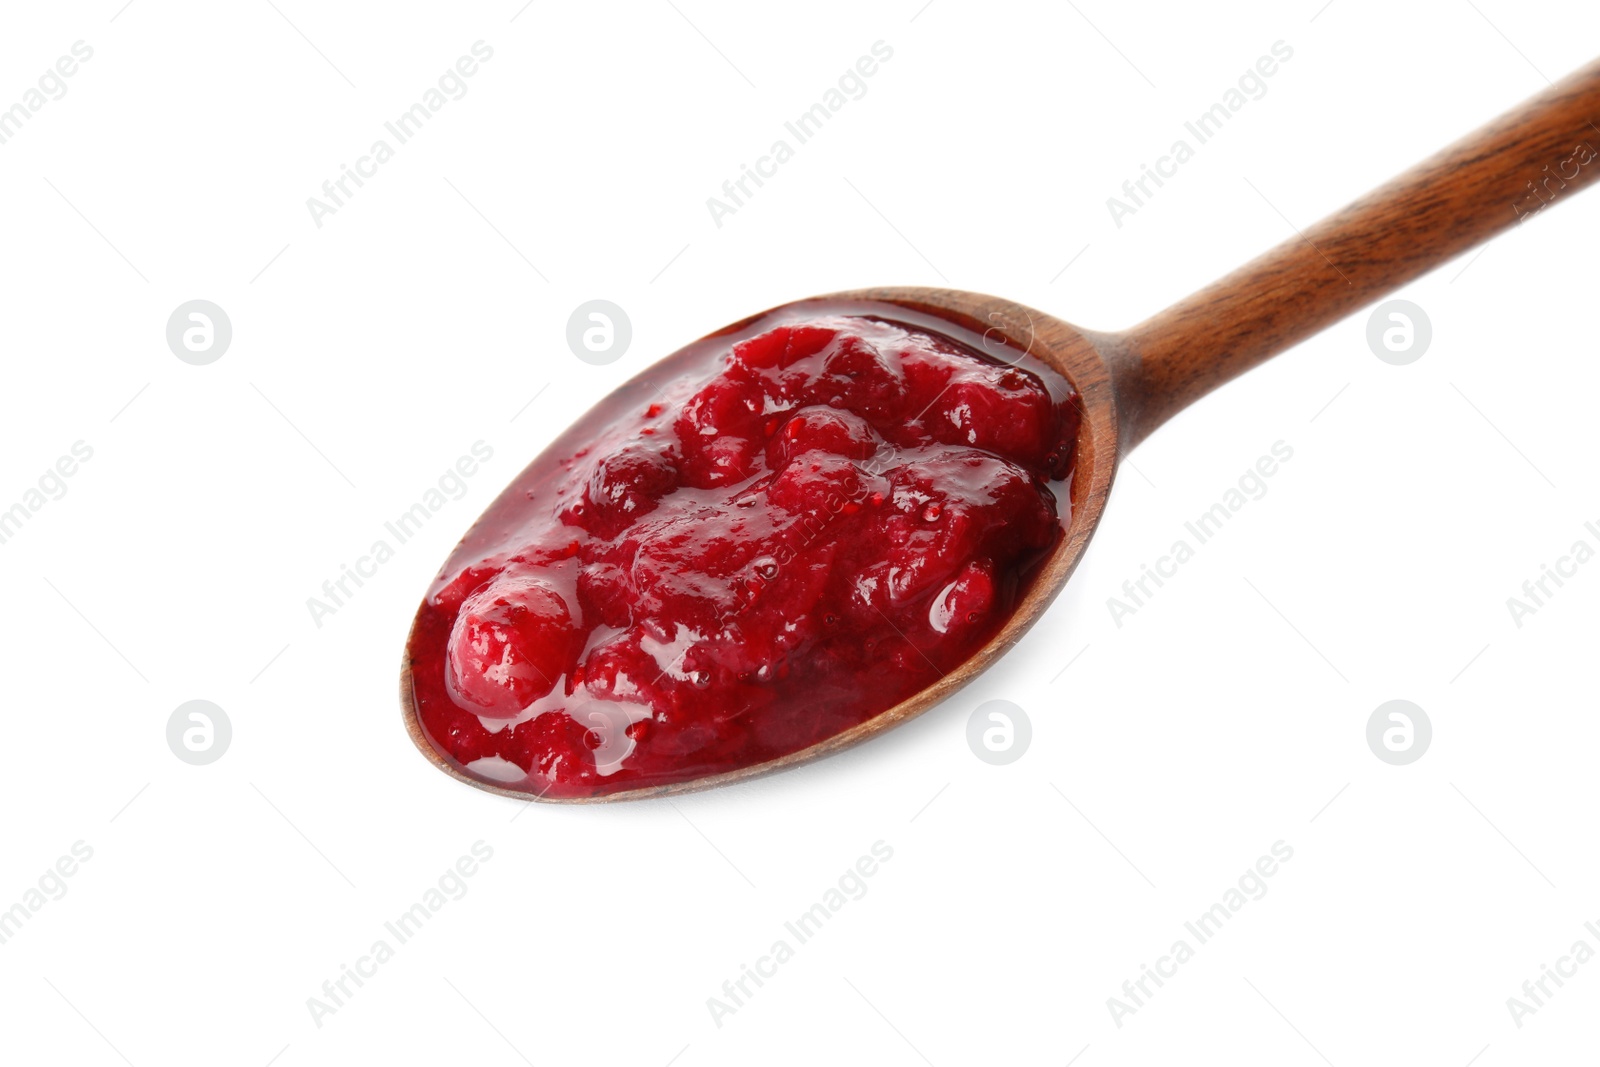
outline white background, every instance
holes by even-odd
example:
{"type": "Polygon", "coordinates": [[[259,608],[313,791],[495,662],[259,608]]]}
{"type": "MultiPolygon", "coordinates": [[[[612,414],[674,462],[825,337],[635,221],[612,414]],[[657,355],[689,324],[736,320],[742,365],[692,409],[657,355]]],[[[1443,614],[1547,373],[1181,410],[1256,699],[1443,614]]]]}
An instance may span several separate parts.
{"type": "Polygon", "coordinates": [[[1121,329],[1194,290],[1592,58],[1600,27],[1592,4],[1352,0],[1202,4],[845,3],[367,4],[103,0],[9,8],[0,40],[0,106],[10,106],[78,39],[95,55],[0,151],[4,380],[0,507],[11,506],[79,439],[95,454],[1,551],[6,711],[0,909],[17,902],[80,839],[94,854],[0,951],[1,1048],[8,1062],[292,1065],[360,1062],[1049,1064],[1570,1062],[1591,1054],[1600,962],[1588,964],[1518,1029],[1505,1003],[1600,920],[1600,865],[1594,854],[1596,563],[1517,628],[1505,603],[1596,521],[1594,283],[1600,195],[1580,196],[1402,291],[1432,318],[1433,346],[1412,366],[1386,366],[1366,347],[1365,311],[1199,403],[1134,453],[1073,584],[1015,652],[961,695],[892,735],[798,772],[671,802],[532,809],[470,789],[430,768],[402,732],[394,690],[405,628],[434,568],[492,495],[566,423],[648,362],[727,321],[793,298],[872,284],[940,284],[1009,296],[1090,328],[1121,329]],[[319,630],[305,604],[480,438],[496,451],[469,487],[319,630]],[[1105,603],[1280,439],[1295,456],[1146,608],[1116,627],[1105,603]],[[881,39],[895,50],[867,88],[720,229],[704,204],[881,39]],[[1142,210],[1116,227],[1104,203],[1281,39],[1294,57],[1142,210]],[[315,227],[305,204],[481,38],[495,56],[344,208],[315,227]],[[1279,839],[1295,850],[1267,887],[1120,1029],[1106,1005],[1279,839]],[[880,839],[894,855],[830,924],[718,1028],[706,1004],[880,839]],[[307,1004],[480,839],[494,859],[338,1011],[315,1024],[307,1004]],[[632,316],[633,347],[607,368],[578,362],[563,341],[568,314],[591,297],[616,301],[632,316]],[[963,738],[970,711],[988,699],[1014,700],[1032,716],[1033,746],[1007,768],[980,763],[963,738]],[[233,346],[212,366],[186,366],[165,345],[168,314],[195,297],[217,301],[233,320],[233,346]],[[1415,700],[1433,720],[1433,747],[1410,767],[1380,763],[1363,736],[1375,706],[1415,700]],[[220,762],[193,768],[167,750],[168,715],[196,697],[226,709],[234,739],[220,762]]]}

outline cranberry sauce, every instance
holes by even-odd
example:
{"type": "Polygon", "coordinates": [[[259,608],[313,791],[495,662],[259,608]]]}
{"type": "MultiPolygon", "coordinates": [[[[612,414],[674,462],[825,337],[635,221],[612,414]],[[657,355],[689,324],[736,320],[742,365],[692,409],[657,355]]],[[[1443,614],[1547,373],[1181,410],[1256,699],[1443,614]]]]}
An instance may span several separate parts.
{"type": "Polygon", "coordinates": [[[765,762],[821,742],[871,718],[937,681],[988,641],[1009,616],[1033,571],[1062,535],[1078,419],[1077,395],[1063,378],[1014,349],[996,361],[956,327],[885,305],[811,304],[786,307],[689,346],[618,389],[537,457],[494,502],[455,550],[420,608],[409,646],[417,718],[432,745],[467,775],[497,786],[558,799],[681,782],[765,762]]]}

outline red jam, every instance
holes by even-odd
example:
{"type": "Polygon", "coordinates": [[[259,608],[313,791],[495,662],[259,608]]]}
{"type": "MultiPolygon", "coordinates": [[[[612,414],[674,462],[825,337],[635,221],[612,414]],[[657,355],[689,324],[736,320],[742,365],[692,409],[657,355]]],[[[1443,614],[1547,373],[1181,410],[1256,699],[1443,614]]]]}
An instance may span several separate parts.
{"type": "Polygon", "coordinates": [[[433,746],[468,776],[496,786],[558,799],[676,783],[758,764],[816,744],[871,718],[937,681],[988,641],[1008,617],[1035,569],[1061,536],[1078,422],[1077,395],[1062,377],[1011,348],[997,361],[957,327],[889,306],[793,305],[693,344],[621,387],[536,458],[490,507],[451,556],[420,609],[409,647],[418,720],[433,746]]]}

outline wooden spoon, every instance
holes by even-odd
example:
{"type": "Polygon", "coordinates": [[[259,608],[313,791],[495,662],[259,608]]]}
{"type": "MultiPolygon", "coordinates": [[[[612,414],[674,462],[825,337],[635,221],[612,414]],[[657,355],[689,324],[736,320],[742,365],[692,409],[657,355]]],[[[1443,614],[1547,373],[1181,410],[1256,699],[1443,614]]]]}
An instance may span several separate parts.
{"type": "MultiPolygon", "coordinates": [[[[1120,459],[1178,411],[1215,388],[1461,253],[1571,195],[1600,177],[1600,61],[1596,61],[1235,272],[1124,333],[1093,333],[1011,301],[955,290],[919,288],[861,289],[818,299],[825,302],[872,301],[930,315],[1031,353],[1069,378],[1081,393],[1084,416],[1078,438],[1069,530],[1007,622],[989,643],[938,682],[854,728],[778,759],[684,782],[553,802],[612,801],[687,792],[749,779],[840,751],[910,719],[950,696],[997,660],[1041,615],[1071,575],[1100,519],[1120,459]]],[[[409,658],[403,663],[400,692],[405,724],[416,746],[442,770],[483,790],[530,800],[530,794],[495,786],[461,774],[427,739],[417,718],[409,658]]]]}

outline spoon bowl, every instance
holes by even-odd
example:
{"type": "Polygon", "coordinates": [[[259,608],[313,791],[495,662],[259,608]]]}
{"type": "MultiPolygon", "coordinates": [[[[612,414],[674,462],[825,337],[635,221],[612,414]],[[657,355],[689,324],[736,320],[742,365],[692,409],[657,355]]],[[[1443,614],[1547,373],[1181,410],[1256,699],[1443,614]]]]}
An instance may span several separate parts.
{"type": "MultiPolygon", "coordinates": [[[[583,797],[537,797],[547,803],[595,803],[691,792],[759,777],[841,751],[909,720],[948,698],[1002,656],[1040,617],[1074,570],[1103,512],[1119,456],[1119,424],[1110,366],[1101,352],[1118,351],[1115,337],[1103,336],[1094,341],[1073,326],[1037,310],[999,298],[949,289],[899,287],[841,292],[782,306],[785,310],[804,311],[809,305],[836,313],[878,315],[974,338],[982,351],[1008,364],[1028,355],[1072,382],[1078,393],[1081,417],[1078,428],[1064,534],[1040,563],[1005,624],[976,653],[933,684],[867,720],[815,744],[774,759],[673,784],[648,786],[583,797]]],[[[445,773],[485,791],[528,800],[529,792],[496,785],[465,773],[431,743],[420,722],[413,685],[413,665],[408,655],[401,666],[400,695],[405,728],[420,752],[445,773]]],[[[735,333],[770,311],[716,330],[708,339],[735,333]]]]}

